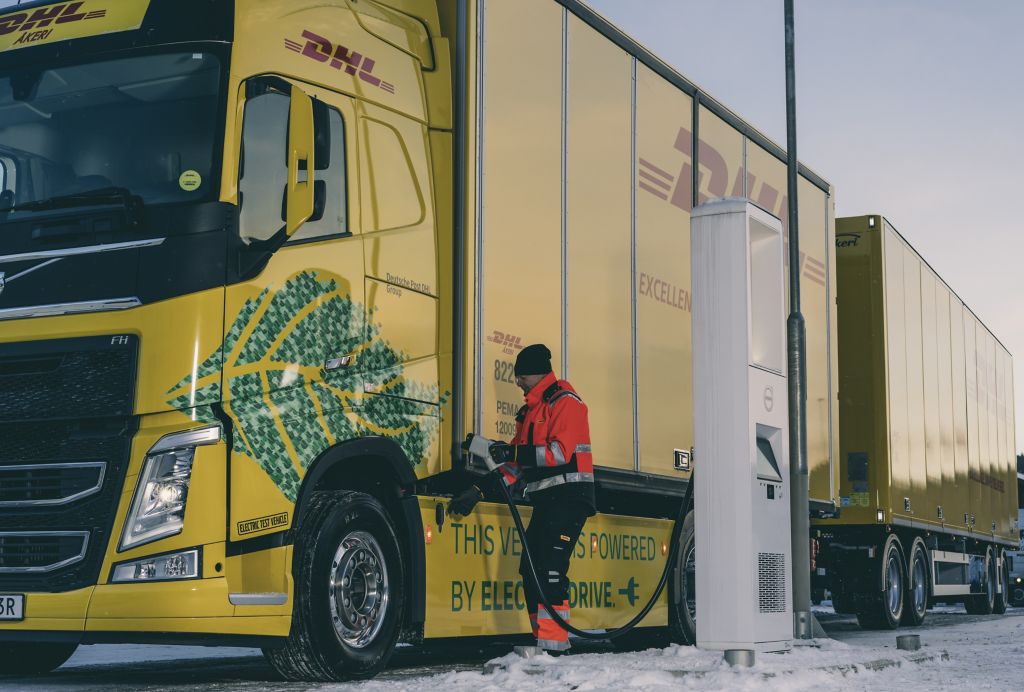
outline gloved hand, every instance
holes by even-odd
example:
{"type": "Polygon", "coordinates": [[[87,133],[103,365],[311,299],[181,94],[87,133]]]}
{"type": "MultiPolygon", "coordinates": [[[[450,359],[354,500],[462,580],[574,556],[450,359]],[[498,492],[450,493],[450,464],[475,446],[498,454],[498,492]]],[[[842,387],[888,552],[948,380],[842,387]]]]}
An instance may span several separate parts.
{"type": "Polygon", "coordinates": [[[452,498],[449,502],[447,510],[448,515],[466,516],[470,514],[478,502],[482,499],[483,495],[479,488],[474,485],[464,490],[452,498]]]}
{"type": "Polygon", "coordinates": [[[461,445],[463,450],[483,460],[489,470],[493,472],[502,461],[496,460],[491,453],[496,443],[489,439],[479,435],[469,434],[461,445]]]}
{"type": "Polygon", "coordinates": [[[516,447],[504,442],[495,442],[489,446],[489,453],[491,457],[496,464],[501,464],[515,460],[516,447]]]}

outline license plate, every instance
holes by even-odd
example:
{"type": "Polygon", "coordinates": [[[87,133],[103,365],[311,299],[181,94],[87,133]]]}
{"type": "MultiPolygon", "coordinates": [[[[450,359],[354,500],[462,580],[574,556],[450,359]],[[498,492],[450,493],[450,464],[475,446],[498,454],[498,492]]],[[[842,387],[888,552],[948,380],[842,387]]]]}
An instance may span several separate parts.
{"type": "Polygon", "coordinates": [[[24,604],[25,598],[23,594],[13,595],[5,594],[7,595],[0,595],[0,620],[15,620],[19,621],[24,619],[24,604]]]}

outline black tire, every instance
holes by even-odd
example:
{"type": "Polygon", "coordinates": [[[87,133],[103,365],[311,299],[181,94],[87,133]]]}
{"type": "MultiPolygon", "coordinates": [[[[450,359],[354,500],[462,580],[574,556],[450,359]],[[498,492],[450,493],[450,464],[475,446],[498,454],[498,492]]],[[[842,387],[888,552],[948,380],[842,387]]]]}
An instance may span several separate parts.
{"type": "Polygon", "coordinates": [[[850,598],[843,592],[836,591],[831,594],[831,598],[833,609],[837,614],[857,614],[857,609],[850,598]]]}
{"type": "Polygon", "coordinates": [[[695,545],[695,516],[692,510],[685,518],[681,538],[681,549],[678,554],[676,563],[669,581],[669,636],[672,642],[687,645],[696,645],[697,640],[696,629],[696,612],[695,545]]]}
{"type": "Polygon", "coordinates": [[[867,604],[858,611],[857,616],[858,622],[863,629],[894,629],[898,628],[904,612],[907,577],[907,572],[903,549],[898,538],[893,533],[887,539],[881,550],[874,569],[876,578],[875,593],[871,594],[867,604]]]}
{"type": "Polygon", "coordinates": [[[648,627],[642,628],[638,627],[623,635],[610,639],[611,643],[614,649],[619,652],[636,652],[654,648],[659,649],[665,648],[671,644],[670,633],[668,627],[648,627]]]}
{"type": "Polygon", "coordinates": [[[997,578],[993,549],[990,545],[986,550],[985,554],[984,591],[980,594],[967,597],[964,602],[967,613],[974,615],[988,615],[993,614],[996,605],[995,582],[997,578]]]}
{"type": "Polygon", "coordinates": [[[48,673],[58,668],[70,658],[77,648],[78,643],[45,643],[8,642],[0,644],[0,658],[3,662],[2,677],[17,676],[38,675],[48,673]]]}
{"type": "Polygon", "coordinates": [[[1010,595],[1010,605],[1014,607],[1024,607],[1024,584],[1019,583],[1014,580],[1010,587],[1011,590],[1010,595]]]}
{"type": "Polygon", "coordinates": [[[930,603],[930,559],[926,546],[921,538],[914,538],[907,560],[907,580],[905,592],[905,605],[901,621],[903,625],[914,626],[919,626],[924,622],[930,603]]]}
{"type": "Polygon", "coordinates": [[[294,681],[338,681],[370,678],[382,670],[392,655],[400,632],[404,602],[404,570],[399,542],[390,517],[381,503],[369,494],[345,491],[321,491],[314,494],[298,532],[293,558],[294,600],[291,632],[282,647],[264,649],[264,656],[283,678],[294,681]]]}

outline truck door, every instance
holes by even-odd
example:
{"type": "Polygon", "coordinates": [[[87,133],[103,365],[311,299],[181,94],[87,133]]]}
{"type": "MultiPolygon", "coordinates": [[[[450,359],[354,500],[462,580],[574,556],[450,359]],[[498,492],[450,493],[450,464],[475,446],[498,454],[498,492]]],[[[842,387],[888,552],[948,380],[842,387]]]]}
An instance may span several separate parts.
{"type": "Polygon", "coordinates": [[[331,445],[360,435],[357,417],[363,391],[366,321],[362,241],[352,199],[357,198],[352,151],[357,151],[354,101],[332,92],[276,77],[260,77],[244,82],[240,103],[238,182],[239,215],[237,280],[226,289],[223,376],[225,410],[234,422],[229,481],[229,537],[236,542],[284,530],[291,524],[293,507],[304,474],[316,458],[331,445]],[[312,110],[312,212],[289,237],[285,225],[289,215],[289,195],[309,192],[308,156],[297,143],[296,129],[312,110]]]}

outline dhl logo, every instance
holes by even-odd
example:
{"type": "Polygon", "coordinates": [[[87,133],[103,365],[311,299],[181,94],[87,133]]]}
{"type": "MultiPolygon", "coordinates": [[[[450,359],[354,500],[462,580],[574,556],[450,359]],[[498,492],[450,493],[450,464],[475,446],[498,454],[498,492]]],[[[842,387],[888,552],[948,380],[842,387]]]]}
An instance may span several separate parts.
{"type": "Polygon", "coordinates": [[[7,35],[20,31],[25,33],[11,44],[13,45],[24,44],[44,40],[52,34],[54,27],[87,20],[104,18],[108,14],[106,9],[87,11],[81,11],[85,1],[62,3],[36,9],[31,12],[18,12],[0,18],[0,36],[7,35]]]}
{"type": "Polygon", "coordinates": [[[522,340],[520,337],[494,330],[491,335],[487,337],[487,341],[495,344],[502,348],[503,353],[510,355],[523,349],[522,340]]]}
{"type": "Polygon", "coordinates": [[[301,37],[306,40],[304,45],[286,38],[284,42],[287,49],[301,54],[322,63],[329,63],[331,67],[337,70],[343,70],[350,75],[358,75],[361,80],[392,94],[396,92],[393,84],[383,81],[372,74],[375,64],[374,60],[342,45],[334,46],[331,41],[308,30],[304,30],[301,37]]]}
{"type": "MultiPolygon", "coordinates": [[[[699,166],[702,170],[698,174],[698,202],[702,203],[711,198],[718,198],[727,196],[744,197],[744,183],[750,199],[763,208],[773,213],[781,219],[784,227],[784,243],[788,247],[788,197],[772,186],[762,181],[755,198],[754,194],[758,181],[755,175],[747,171],[744,179],[743,171],[737,172],[730,188],[730,175],[726,160],[717,149],[702,139],[699,143],[699,166]],[[708,170],[709,176],[705,182],[704,168],[708,170]]],[[[679,170],[678,175],[674,175],[641,156],[638,160],[638,188],[687,212],[692,212],[692,194],[690,186],[693,178],[692,159],[692,133],[682,126],[677,133],[674,149],[686,157],[679,170]]],[[[802,277],[822,287],[826,285],[825,264],[801,251],[800,256],[800,271],[802,277]]],[[[788,248],[783,255],[788,266],[788,248]]]]}

